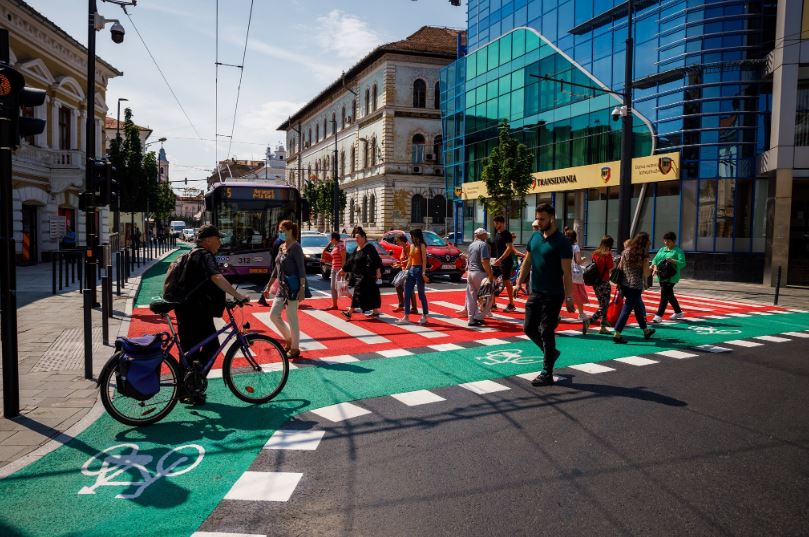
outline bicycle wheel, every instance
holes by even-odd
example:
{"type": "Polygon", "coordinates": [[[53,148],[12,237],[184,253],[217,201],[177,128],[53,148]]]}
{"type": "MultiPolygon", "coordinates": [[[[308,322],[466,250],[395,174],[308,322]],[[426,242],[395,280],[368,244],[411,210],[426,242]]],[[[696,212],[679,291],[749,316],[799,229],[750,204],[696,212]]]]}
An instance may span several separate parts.
{"type": "Polygon", "coordinates": [[[110,415],[118,421],[127,425],[138,426],[145,426],[155,423],[165,417],[173,408],[179,399],[178,386],[179,372],[177,364],[171,356],[165,356],[161,364],[160,387],[159,392],[147,400],[141,401],[122,394],[117,390],[117,380],[119,369],[119,364],[117,355],[111,358],[104,367],[99,377],[99,385],[102,404],[110,415]]]}
{"type": "Polygon", "coordinates": [[[248,345],[244,348],[238,339],[231,345],[226,354],[223,364],[223,377],[227,386],[241,400],[251,403],[261,403],[271,400],[282,390],[287,380],[289,369],[289,363],[285,352],[278,342],[266,335],[255,333],[249,333],[244,336],[248,345]]]}

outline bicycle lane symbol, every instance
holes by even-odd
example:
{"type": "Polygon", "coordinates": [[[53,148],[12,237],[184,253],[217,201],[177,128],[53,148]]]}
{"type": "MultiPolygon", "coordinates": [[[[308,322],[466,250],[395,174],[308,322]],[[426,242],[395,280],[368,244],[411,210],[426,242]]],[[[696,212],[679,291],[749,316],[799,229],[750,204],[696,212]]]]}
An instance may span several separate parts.
{"type": "Polygon", "coordinates": [[[96,489],[103,486],[136,487],[133,493],[126,494],[122,493],[115,495],[116,499],[136,499],[150,486],[161,478],[179,476],[196,468],[202,461],[205,451],[202,446],[195,444],[186,444],[169,450],[158,460],[154,473],[147,467],[153,460],[152,455],[140,454],[138,444],[126,443],[109,447],[89,458],[80,469],[83,475],[96,477],[95,484],[80,488],[78,495],[96,494],[96,489]],[[139,473],[141,481],[123,480],[139,473]],[[172,455],[179,455],[175,460],[171,460],[172,455]],[[187,466],[182,466],[190,461],[187,466]]]}
{"type": "Polygon", "coordinates": [[[504,349],[487,352],[486,356],[479,356],[475,359],[486,365],[495,365],[510,364],[521,365],[541,362],[541,358],[537,357],[522,356],[522,350],[518,349],[504,349]]]}
{"type": "Polygon", "coordinates": [[[706,326],[692,325],[687,328],[699,335],[736,335],[741,333],[741,330],[733,329],[729,329],[717,328],[710,326],[706,326]]]}

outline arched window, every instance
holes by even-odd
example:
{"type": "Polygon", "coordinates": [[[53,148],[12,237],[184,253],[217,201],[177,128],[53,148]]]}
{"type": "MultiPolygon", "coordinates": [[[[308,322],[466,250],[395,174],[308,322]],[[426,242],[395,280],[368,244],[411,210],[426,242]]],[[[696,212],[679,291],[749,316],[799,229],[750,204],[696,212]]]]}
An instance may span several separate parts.
{"type": "Polygon", "coordinates": [[[364,194],[362,201],[362,205],[361,222],[365,223],[368,222],[368,197],[364,194]]]}
{"type": "Polygon", "coordinates": [[[375,194],[371,194],[369,201],[369,223],[375,223],[376,219],[376,203],[375,194]]]}
{"type": "Polygon", "coordinates": [[[367,88],[365,92],[365,115],[368,115],[370,112],[370,89],[367,88]]]}
{"type": "Polygon", "coordinates": [[[355,146],[352,144],[350,152],[350,173],[355,173],[356,157],[355,146]]]}
{"type": "Polygon", "coordinates": [[[337,129],[336,116],[336,115],[333,111],[331,119],[332,121],[332,134],[335,134],[337,129]]]}
{"type": "Polygon", "coordinates": [[[436,109],[440,109],[440,86],[439,82],[436,82],[434,88],[434,108],[436,109]]]}
{"type": "Polygon", "coordinates": [[[442,164],[442,135],[438,135],[434,137],[433,147],[433,151],[434,157],[436,164],[442,164]]]}
{"type": "Polygon", "coordinates": [[[377,142],[375,137],[373,137],[371,141],[370,156],[371,167],[372,166],[376,166],[377,162],[377,142]]]}
{"type": "Polygon", "coordinates": [[[341,128],[345,129],[346,125],[346,110],[345,106],[343,106],[341,112],[341,128]]]}
{"type": "Polygon", "coordinates": [[[433,197],[430,201],[430,207],[429,214],[432,219],[433,224],[444,224],[447,208],[447,202],[443,195],[440,194],[433,197]]]}
{"type": "Polygon", "coordinates": [[[413,107],[420,108],[426,108],[426,83],[421,79],[417,79],[413,85],[413,107]]]}
{"type": "Polygon", "coordinates": [[[427,212],[427,200],[420,194],[415,194],[411,200],[411,223],[417,223],[424,224],[424,218],[427,212]]]}
{"type": "Polygon", "coordinates": [[[412,158],[411,160],[413,164],[420,164],[424,162],[425,140],[424,136],[420,134],[415,134],[412,139],[412,158]]]}
{"type": "Polygon", "coordinates": [[[367,169],[369,165],[369,144],[366,140],[363,145],[363,169],[367,169]]]}
{"type": "Polygon", "coordinates": [[[345,176],[345,152],[343,149],[340,153],[340,175],[341,177],[345,176]]]}
{"type": "Polygon", "coordinates": [[[378,105],[378,91],[377,84],[374,84],[372,88],[372,110],[376,110],[378,105]]]}
{"type": "Polygon", "coordinates": [[[320,128],[319,124],[317,125],[316,126],[316,135],[315,139],[316,143],[320,141],[320,128]]]}

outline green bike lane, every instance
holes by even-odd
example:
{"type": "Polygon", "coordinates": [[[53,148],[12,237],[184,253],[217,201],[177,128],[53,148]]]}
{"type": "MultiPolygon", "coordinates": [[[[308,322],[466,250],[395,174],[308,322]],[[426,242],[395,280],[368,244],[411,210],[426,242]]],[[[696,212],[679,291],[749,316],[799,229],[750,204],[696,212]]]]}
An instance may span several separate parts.
{"type": "MultiPolygon", "coordinates": [[[[235,398],[219,379],[212,380],[207,404],[200,407],[177,406],[170,416],[154,426],[138,429],[125,426],[104,415],[66,444],[0,482],[0,536],[67,535],[191,535],[208,516],[252,463],[271,435],[293,416],[324,406],[422,389],[431,389],[537,371],[540,352],[532,343],[521,339],[501,345],[293,369],[285,389],[277,399],[261,406],[246,405],[235,398]],[[537,360],[533,363],[483,363],[488,350],[519,351],[524,361],[537,360]],[[110,453],[127,453],[131,456],[108,461],[103,455],[82,467],[103,450],[122,445],[130,446],[110,453]],[[157,473],[158,462],[166,456],[165,463],[174,475],[160,477],[157,473]],[[172,455],[169,451],[180,446],[194,446],[172,455]],[[131,445],[137,445],[137,454],[133,454],[131,445]]],[[[558,337],[562,354],[557,367],[635,356],[809,328],[809,313],[788,313],[701,321],[697,323],[712,330],[697,332],[686,323],[662,326],[651,342],[632,336],[638,330],[628,330],[630,345],[613,345],[606,336],[558,337]],[[740,331],[736,334],[716,334],[715,330],[740,331]]],[[[762,352],[777,350],[777,343],[765,343],[762,352]]],[[[609,375],[601,375],[597,381],[609,384],[609,375]]],[[[145,282],[142,291],[148,293],[150,281],[145,282]]],[[[705,359],[714,359],[718,355],[705,354],[705,359]]]]}

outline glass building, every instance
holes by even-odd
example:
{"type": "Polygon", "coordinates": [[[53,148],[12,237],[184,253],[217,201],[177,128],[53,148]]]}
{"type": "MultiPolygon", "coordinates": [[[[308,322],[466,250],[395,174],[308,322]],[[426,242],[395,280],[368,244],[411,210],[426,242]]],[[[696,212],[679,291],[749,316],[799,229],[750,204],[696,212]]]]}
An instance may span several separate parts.
{"type": "MultiPolygon", "coordinates": [[[[766,75],[766,59],[775,38],[776,2],[684,0],[664,1],[634,0],[633,157],[666,156],[666,162],[675,162],[674,171],[657,181],[633,184],[632,212],[635,229],[649,232],[657,246],[666,231],[675,231],[689,256],[688,277],[762,282],[767,245],[767,199],[772,196],[770,179],[757,173],[757,156],[768,150],[773,81],[766,75]]],[[[576,85],[599,87],[619,94],[623,91],[627,29],[627,2],[608,0],[468,0],[467,54],[442,70],[441,85],[445,173],[448,196],[457,201],[456,224],[471,241],[471,230],[490,221],[477,197],[484,160],[497,140],[498,125],[507,119],[514,135],[532,151],[534,172],[560,171],[567,176],[600,164],[603,171],[620,159],[621,121],[614,120],[612,110],[623,103],[615,94],[576,85]]],[[[520,243],[527,242],[536,204],[547,200],[556,206],[558,223],[577,230],[582,247],[596,247],[604,234],[618,235],[618,188],[616,179],[607,185],[572,183],[553,189],[533,189],[524,200],[515,200],[516,217],[508,223],[520,243]]]]}

